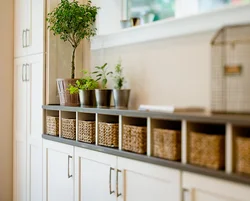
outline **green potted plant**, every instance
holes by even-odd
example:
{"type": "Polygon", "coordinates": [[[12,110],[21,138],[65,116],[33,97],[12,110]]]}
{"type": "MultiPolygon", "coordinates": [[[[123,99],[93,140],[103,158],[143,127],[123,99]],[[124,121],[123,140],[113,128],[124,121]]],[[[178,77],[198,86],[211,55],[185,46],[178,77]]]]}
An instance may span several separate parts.
{"type": "Polygon", "coordinates": [[[92,78],[90,74],[86,71],[84,71],[84,75],[82,79],[77,80],[75,85],[71,85],[69,86],[69,90],[70,94],[79,94],[80,102],[81,106],[94,106],[95,104],[95,89],[99,88],[98,87],[98,82],[92,78]]]}
{"type": "Polygon", "coordinates": [[[108,71],[107,64],[106,62],[103,66],[97,66],[95,67],[96,71],[92,73],[96,75],[97,81],[101,81],[100,86],[101,84],[101,88],[100,89],[96,89],[95,92],[97,107],[110,107],[111,96],[112,94],[112,89],[107,89],[108,77],[108,76],[112,74],[112,72],[110,71],[108,71]]]}
{"type": "Polygon", "coordinates": [[[115,67],[115,69],[113,78],[115,85],[113,91],[115,107],[118,108],[122,109],[123,108],[127,108],[128,106],[130,94],[130,89],[123,89],[124,84],[125,80],[125,78],[123,75],[123,69],[120,61],[115,67]]]}
{"type": "Polygon", "coordinates": [[[59,35],[61,40],[65,42],[69,42],[72,47],[71,74],[71,79],[57,79],[57,83],[60,100],[60,105],[73,106],[79,106],[79,97],[77,93],[70,94],[68,88],[69,85],[75,85],[77,79],[75,79],[75,56],[76,50],[80,43],[84,39],[89,39],[91,37],[96,35],[96,29],[94,25],[96,18],[97,12],[99,8],[91,5],[91,1],[88,1],[87,4],[81,4],[77,1],[61,0],[61,3],[50,13],[48,13],[47,21],[48,23],[48,29],[55,35],[59,35]]]}

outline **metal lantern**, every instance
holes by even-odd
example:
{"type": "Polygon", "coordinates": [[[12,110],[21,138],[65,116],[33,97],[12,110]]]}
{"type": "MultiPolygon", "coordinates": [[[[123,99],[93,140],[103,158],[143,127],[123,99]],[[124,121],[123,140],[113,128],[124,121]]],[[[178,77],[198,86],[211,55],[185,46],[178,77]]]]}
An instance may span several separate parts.
{"type": "Polygon", "coordinates": [[[243,25],[227,26],[218,31],[211,43],[212,47],[212,103],[211,107],[213,112],[234,113],[250,113],[250,24],[245,24],[243,25]]]}

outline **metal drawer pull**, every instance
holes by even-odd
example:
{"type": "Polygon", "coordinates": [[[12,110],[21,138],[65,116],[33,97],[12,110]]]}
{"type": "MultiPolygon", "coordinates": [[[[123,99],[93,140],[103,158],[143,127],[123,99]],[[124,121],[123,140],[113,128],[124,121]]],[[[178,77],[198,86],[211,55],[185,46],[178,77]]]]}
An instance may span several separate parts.
{"type": "Polygon", "coordinates": [[[30,41],[29,43],[30,37],[28,37],[28,33],[31,31],[28,29],[26,29],[26,35],[25,33],[26,37],[25,35],[26,39],[26,47],[29,47],[30,45],[30,41]]]}
{"type": "Polygon", "coordinates": [[[25,48],[24,39],[24,35],[26,31],[24,30],[23,29],[22,36],[22,47],[25,48]]]}
{"type": "Polygon", "coordinates": [[[22,67],[22,80],[24,83],[25,79],[24,72],[25,64],[23,64],[22,67]]]}
{"type": "Polygon", "coordinates": [[[71,158],[73,157],[68,155],[68,178],[74,177],[72,176],[74,175],[70,174],[70,159],[73,159],[71,158]]]}
{"type": "Polygon", "coordinates": [[[110,166],[109,177],[109,189],[110,195],[116,192],[111,190],[112,186],[111,188],[111,183],[112,171],[116,170],[115,169],[111,167],[110,166]]]}
{"type": "Polygon", "coordinates": [[[118,174],[122,172],[121,170],[117,169],[116,174],[116,196],[118,197],[122,195],[122,193],[119,193],[119,179],[117,178],[119,178],[118,175],[118,174]]]}
{"type": "Polygon", "coordinates": [[[182,201],[193,201],[193,189],[189,189],[183,188],[182,191],[182,201]]]}
{"type": "Polygon", "coordinates": [[[28,67],[31,65],[27,64],[24,66],[26,67],[25,72],[25,81],[29,81],[28,74],[28,67]]]}

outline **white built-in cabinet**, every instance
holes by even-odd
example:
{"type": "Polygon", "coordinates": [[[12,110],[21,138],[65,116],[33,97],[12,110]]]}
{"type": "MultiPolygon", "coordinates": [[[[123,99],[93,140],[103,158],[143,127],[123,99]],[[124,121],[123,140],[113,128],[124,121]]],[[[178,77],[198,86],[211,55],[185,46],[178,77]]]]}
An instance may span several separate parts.
{"type": "Polygon", "coordinates": [[[76,188],[76,201],[87,201],[91,200],[100,201],[116,201],[116,178],[115,180],[116,174],[116,164],[117,160],[115,156],[110,155],[79,148],[75,148],[75,152],[76,182],[75,184],[76,188]]]}
{"type": "Polygon", "coordinates": [[[60,143],[47,140],[43,140],[43,201],[87,201],[91,200],[96,201],[136,201],[141,200],[146,201],[150,201],[154,200],[159,201],[249,201],[250,194],[250,190],[249,186],[202,175],[187,172],[179,170],[150,164],[138,161],[116,156],[60,143]]]}
{"type": "Polygon", "coordinates": [[[15,59],[14,66],[14,201],[42,201],[42,141],[41,134],[43,130],[43,111],[41,107],[44,101],[44,56],[42,53],[37,55],[29,56],[15,59]]]}
{"type": "Polygon", "coordinates": [[[139,201],[137,200],[150,201],[155,200],[160,201],[164,201],[168,200],[173,201],[181,201],[181,173],[179,170],[162,167],[132,160],[124,158],[117,157],[117,178],[118,186],[116,190],[118,195],[118,201],[139,201]]]}
{"type": "Polygon", "coordinates": [[[243,185],[230,182],[223,181],[218,179],[199,175],[191,173],[184,172],[182,176],[183,188],[184,189],[183,194],[183,200],[186,201],[249,201],[250,199],[250,190],[248,186],[243,185]]]}
{"type": "Polygon", "coordinates": [[[14,64],[14,135],[13,142],[14,148],[13,165],[14,163],[13,172],[13,201],[42,201],[42,140],[41,135],[43,132],[43,111],[41,107],[44,103],[45,83],[45,71],[44,36],[45,8],[44,10],[45,0],[15,0],[14,27],[14,57],[15,55],[14,64]]]}
{"type": "MultiPolygon", "coordinates": [[[[74,150],[73,146],[47,141],[44,141],[43,146],[43,201],[74,201],[74,181],[75,177],[74,170],[74,150]]],[[[95,194],[94,190],[93,191],[95,194]]]]}
{"type": "Polygon", "coordinates": [[[44,7],[45,3],[44,0],[15,0],[15,21],[14,25],[15,31],[14,36],[15,46],[14,52],[15,58],[30,55],[42,53],[44,52],[44,20],[45,22],[44,7]]]}
{"type": "Polygon", "coordinates": [[[75,152],[76,182],[75,184],[76,188],[76,201],[86,201],[90,200],[101,201],[139,201],[137,200],[150,201],[155,200],[160,201],[164,201],[171,197],[171,201],[181,201],[181,182],[180,178],[181,174],[179,170],[170,169],[132,160],[114,156],[94,151],[92,151],[80,148],[75,148],[75,152]]]}

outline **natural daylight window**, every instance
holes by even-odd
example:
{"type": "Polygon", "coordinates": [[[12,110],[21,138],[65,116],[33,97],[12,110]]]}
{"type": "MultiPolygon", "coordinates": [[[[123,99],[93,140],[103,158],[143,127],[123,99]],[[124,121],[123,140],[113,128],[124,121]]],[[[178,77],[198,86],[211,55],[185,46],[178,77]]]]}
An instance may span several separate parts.
{"type": "Polygon", "coordinates": [[[199,10],[200,12],[214,10],[212,9],[220,8],[226,5],[227,4],[232,4],[249,3],[250,1],[250,0],[199,0],[199,10]]]}
{"type": "Polygon", "coordinates": [[[196,14],[210,11],[222,8],[228,5],[238,5],[244,3],[250,3],[250,0],[122,0],[127,2],[128,15],[128,19],[137,18],[141,20],[140,24],[144,24],[153,22],[164,19],[175,17],[186,16],[189,14],[196,14]]]}

